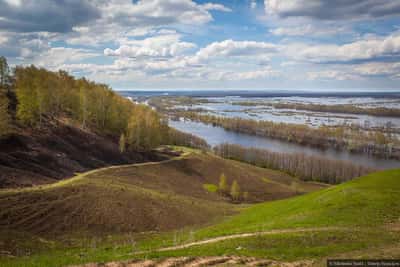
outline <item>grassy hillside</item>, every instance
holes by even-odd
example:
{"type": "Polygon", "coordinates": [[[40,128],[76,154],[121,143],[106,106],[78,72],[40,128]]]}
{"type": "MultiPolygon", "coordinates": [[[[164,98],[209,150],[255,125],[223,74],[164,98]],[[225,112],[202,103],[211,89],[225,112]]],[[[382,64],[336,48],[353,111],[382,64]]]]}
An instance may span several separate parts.
{"type": "MultiPolygon", "coordinates": [[[[217,184],[220,173],[224,172],[230,182],[236,178],[244,189],[253,194],[253,201],[260,200],[264,189],[266,199],[288,196],[296,191],[314,189],[317,185],[304,184],[284,174],[232,161],[228,161],[208,154],[187,150],[183,156],[163,163],[108,168],[83,175],[52,185],[31,189],[1,191],[0,196],[1,219],[3,232],[8,229],[19,238],[26,237],[27,247],[40,244],[44,251],[25,258],[11,259],[0,255],[0,262],[5,266],[61,266],[89,262],[102,262],[114,260],[187,256],[214,256],[229,255],[248,256],[283,261],[312,260],[314,265],[322,264],[324,257],[347,256],[399,257],[400,251],[396,247],[400,238],[400,170],[391,170],[372,174],[347,183],[287,199],[251,205],[233,205],[214,192],[212,184],[217,184]],[[87,239],[66,248],[64,241],[61,246],[60,239],[50,239],[50,235],[74,232],[99,234],[108,233],[126,233],[101,239],[87,239]],[[126,235],[132,229],[136,231],[156,230],[158,232],[126,235]],[[56,212],[61,207],[74,207],[78,208],[56,212]],[[238,206],[240,213],[233,214],[238,206]],[[272,193],[281,190],[281,195],[272,193]]],[[[17,249],[4,246],[3,250],[8,249],[15,253],[17,249]]]]}
{"type": "MultiPolygon", "coordinates": [[[[211,222],[217,218],[235,212],[238,206],[231,204],[229,199],[209,190],[210,186],[214,188],[218,183],[220,174],[225,172],[229,185],[235,178],[239,183],[243,191],[249,192],[249,202],[283,198],[324,187],[323,185],[302,182],[283,173],[223,159],[195,150],[185,149],[181,156],[161,162],[110,167],[78,175],[73,178],[61,181],[53,184],[21,189],[6,189],[0,191],[0,229],[3,241],[22,234],[32,237],[42,237],[50,240],[77,237],[103,237],[109,235],[155,231],[166,231],[192,225],[197,225],[211,222]]],[[[0,250],[9,251],[13,254],[18,252],[6,242],[0,243],[0,250]]]]}
{"type": "MultiPolygon", "coordinates": [[[[351,258],[352,252],[354,256],[368,257],[370,251],[374,251],[372,255],[376,258],[384,256],[396,258],[400,256],[400,250],[393,249],[400,239],[400,174],[400,170],[388,170],[359,178],[347,183],[301,196],[283,200],[258,204],[252,206],[244,211],[210,227],[202,228],[191,234],[191,240],[205,240],[215,237],[227,236],[242,233],[260,233],[256,235],[240,237],[204,244],[164,251],[157,251],[155,242],[144,242],[142,247],[150,252],[143,255],[154,257],[181,256],[188,255],[198,256],[227,255],[237,255],[263,257],[279,260],[317,259],[315,264],[320,265],[319,259],[327,256],[344,255],[351,258]]],[[[188,233],[182,233],[180,238],[188,241],[188,233]]],[[[171,246],[176,244],[172,241],[171,246]]]]}

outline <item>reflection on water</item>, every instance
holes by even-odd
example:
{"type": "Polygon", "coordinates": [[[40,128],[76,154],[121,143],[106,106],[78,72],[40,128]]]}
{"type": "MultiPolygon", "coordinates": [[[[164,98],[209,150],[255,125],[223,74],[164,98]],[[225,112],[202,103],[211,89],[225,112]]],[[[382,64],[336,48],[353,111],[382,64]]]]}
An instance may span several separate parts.
{"type": "Polygon", "coordinates": [[[394,160],[379,159],[362,154],[355,154],[344,151],[338,151],[331,149],[324,150],[316,148],[308,147],[273,139],[232,132],[219,127],[215,127],[198,122],[184,121],[170,121],[170,126],[182,131],[196,135],[206,140],[210,145],[214,146],[223,143],[227,143],[238,144],[247,147],[253,147],[265,149],[276,152],[289,153],[303,153],[310,155],[320,156],[332,159],[343,160],[349,161],[353,163],[378,169],[400,168],[400,161],[394,160]]]}

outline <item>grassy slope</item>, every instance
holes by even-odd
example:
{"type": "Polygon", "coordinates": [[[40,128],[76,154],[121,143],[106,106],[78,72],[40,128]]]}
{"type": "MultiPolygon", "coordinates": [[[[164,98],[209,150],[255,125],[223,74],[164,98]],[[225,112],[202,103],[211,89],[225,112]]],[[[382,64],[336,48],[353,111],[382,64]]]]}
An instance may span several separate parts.
{"type": "MultiPolygon", "coordinates": [[[[230,254],[265,257],[281,260],[291,260],[307,258],[318,258],[347,252],[347,259],[352,255],[349,251],[361,250],[353,255],[369,256],[365,251],[375,250],[374,258],[385,254],[386,246],[397,246],[400,239],[400,204],[400,170],[389,170],[359,178],[347,183],[305,195],[289,199],[254,205],[241,213],[213,226],[199,229],[192,235],[192,239],[202,240],[207,238],[238,233],[265,231],[273,229],[310,228],[327,226],[332,227],[339,227],[326,231],[315,231],[315,233],[281,233],[231,240],[168,252],[154,252],[144,255],[155,257],[191,255],[217,255],[230,254]]],[[[400,257],[400,249],[396,253],[391,257],[400,257]]],[[[181,239],[187,240],[187,233],[183,233],[181,239]]],[[[147,247],[147,249],[154,249],[154,242],[147,247]]]]}
{"type": "Polygon", "coordinates": [[[197,225],[212,222],[216,218],[233,212],[238,207],[229,203],[227,199],[206,189],[204,185],[217,184],[221,173],[225,173],[230,183],[236,178],[244,191],[248,191],[250,201],[259,201],[289,197],[301,192],[313,190],[323,187],[322,185],[305,183],[280,172],[254,167],[246,164],[225,160],[209,154],[203,154],[198,151],[185,149],[186,154],[180,158],[160,163],[119,166],[93,171],[53,184],[30,188],[18,189],[9,189],[0,191],[0,249],[19,255],[25,254],[25,248],[48,247],[46,242],[40,242],[40,238],[51,240],[60,240],[60,238],[105,236],[110,234],[115,235],[148,231],[166,231],[192,225],[197,225]]]}
{"type": "MultiPolygon", "coordinates": [[[[307,258],[319,258],[331,255],[352,255],[348,252],[358,250],[357,255],[369,255],[364,251],[375,250],[375,258],[383,254],[387,247],[394,247],[400,238],[399,227],[393,227],[389,224],[398,225],[400,216],[400,170],[392,170],[372,174],[341,185],[289,199],[257,204],[244,209],[240,214],[229,217],[218,223],[207,227],[188,228],[171,233],[147,235],[143,238],[135,236],[135,243],[112,245],[107,241],[96,247],[70,249],[66,251],[55,250],[50,254],[41,254],[25,259],[3,260],[3,266],[16,266],[24,264],[28,266],[45,266],[49,264],[55,266],[74,263],[94,261],[105,261],[138,257],[161,257],[187,255],[214,255],[231,254],[264,257],[280,260],[293,260],[307,258]],[[312,233],[277,233],[230,240],[173,251],[155,252],[157,248],[200,240],[223,235],[262,231],[273,229],[313,228],[322,226],[339,227],[326,231],[316,231],[312,233]],[[134,255],[132,251],[148,250],[148,252],[134,255]]],[[[168,171],[182,168],[192,177],[197,177],[189,166],[196,166],[195,170],[206,173],[211,171],[213,164],[220,164],[217,158],[207,161],[202,154],[194,154],[182,161],[174,161],[168,164],[168,171]],[[194,160],[191,164],[184,163],[188,160],[194,160]]],[[[195,198],[212,203],[219,203],[209,191],[204,189],[202,185],[215,183],[218,179],[214,178],[213,182],[203,178],[199,182],[190,181],[202,187],[204,194],[194,190],[195,198]]],[[[146,190],[154,190],[157,184],[157,173],[167,170],[158,170],[152,166],[146,166],[149,170],[149,182],[146,190]]],[[[232,174],[247,166],[233,162],[225,168],[232,169],[232,174]]],[[[121,169],[112,170],[108,171],[118,171],[118,177],[115,181],[128,183],[129,175],[122,175],[121,169]]],[[[173,176],[168,180],[174,180],[173,184],[180,184],[175,180],[188,179],[185,175],[180,178],[173,176]]],[[[177,189],[173,186],[164,189],[173,191],[177,189]]],[[[246,177],[249,177],[249,168],[246,172],[246,177]]],[[[271,172],[268,179],[274,179],[271,172]]],[[[400,256],[394,252],[393,257],[400,256]]],[[[215,177],[220,169],[216,169],[215,177]]],[[[262,170],[254,169],[255,173],[262,170]]],[[[179,196],[185,196],[184,192],[179,196]]]]}

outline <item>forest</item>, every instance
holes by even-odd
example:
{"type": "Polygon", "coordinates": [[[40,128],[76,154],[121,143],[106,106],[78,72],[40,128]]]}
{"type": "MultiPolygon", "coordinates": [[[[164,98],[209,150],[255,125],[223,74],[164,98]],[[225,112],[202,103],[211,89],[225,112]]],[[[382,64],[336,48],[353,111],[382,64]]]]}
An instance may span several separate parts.
{"type": "Polygon", "coordinates": [[[117,94],[107,85],[93,82],[83,78],[75,78],[64,71],[54,72],[33,66],[20,66],[10,69],[5,58],[0,56],[0,137],[4,138],[23,127],[40,128],[47,121],[66,121],[82,129],[94,132],[100,135],[109,137],[119,142],[120,151],[148,151],[162,144],[171,144],[206,147],[205,142],[198,138],[169,128],[166,120],[158,113],[147,106],[135,103],[117,94]]]}
{"type": "Polygon", "coordinates": [[[364,131],[357,127],[348,127],[338,126],[334,127],[322,126],[315,128],[304,125],[284,123],[277,123],[269,121],[261,121],[249,119],[224,117],[199,113],[190,111],[175,111],[175,117],[183,117],[191,120],[222,127],[227,130],[254,135],[278,139],[303,145],[307,145],[322,148],[333,148],[339,150],[346,150],[353,152],[365,153],[379,157],[400,159],[400,143],[397,137],[388,133],[386,134],[379,131],[364,131]]]}
{"type": "Polygon", "coordinates": [[[267,150],[254,148],[246,148],[239,145],[231,144],[222,144],[214,147],[214,152],[218,155],[224,158],[245,162],[254,165],[265,168],[280,170],[306,181],[313,181],[332,184],[338,184],[369,173],[373,171],[372,169],[356,165],[349,162],[328,159],[314,156],[310,156],[303,154],[292,154],[272,152],[267,150]]]}

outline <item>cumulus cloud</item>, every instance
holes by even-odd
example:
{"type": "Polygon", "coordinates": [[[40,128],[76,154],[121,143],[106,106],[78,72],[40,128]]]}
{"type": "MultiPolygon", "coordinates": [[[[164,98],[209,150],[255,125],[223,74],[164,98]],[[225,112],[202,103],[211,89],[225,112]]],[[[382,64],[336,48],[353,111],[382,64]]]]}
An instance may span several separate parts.
{"type": "Polygon", "coordinates": [[[358,65],[353,68],[353,71],[358,74],[366,76],[388,76],[393,78],[397,78],[400,77],[400,62],[373,62],[369,63],[366,63],[358,65]]]}
{"type": "Polygon", "coordinates": [[[271,29],[270,32],[275,35],[282,36],[320,36],[331,36],[344,33],[348,34],[352,34],[352,32],[349,28],[345,26],[331,25],[325,25],[317,24],[319,25],[309,24],[298,26],[291,26],[279,27],[271,29]]]}
{"type": "Polygon", "coordinates": [[[202,62],[220,57],[224,57],[227,58],[232,57],[255,56],[259,56],[268,54],[273,53],[277,51],[277,46],[273,44],[265,42],[247,41],[235,41],[230,39],[220,42],[216,42],[212,43],[205,47],[199,50],[193,58],[193,61],[198,62],[202,62]]]}
{"type": "Polygon", "coordinates": [[[140,40],[124,40],[122,45],[117,49],[113,50],[108,48],[103,51],[106,56],[133,57],[131,58],[146,57],[171,57],[181,55],[188,50],[196,47],[196,45],[192,43],[180,41],[181,36],[178,34],[166,34],[164,35],[155,36],[140,40]]]}
{"type": "Polygon", "coordinates": [[[85,49],[70,48],[60,47],[54,47],[36,55],[33,59],[32,63],[39,66],[45,67],[51,69],[56,70],[60,69],[61,65],[70,63],[77,62],[90,58],[98,56],[100,54],[93,51],[85,49]]]}
{"type": "Polygon", "coordinates": [[[354,74],[350,72],[337,70],[322,70],[324,71],[320,71],[308,72],[307,75],[308,80],[313,80],[311,81],[320,80],[324,81],[329,80],[335,80],[339,81],[350,80],[359,80],[362,78],[358,75],[354,74]]]}
{"type": "Polygon", "coordinates": [[[191,0],[165,0],[161,1],[157,0],[140,0],[134,3],[130,0],[113,0],[104,2],[105,3],[99,7],[103,10],[103,16],[106,21],[126,26],[155,26],[172,24],[176,23],[189,24],[203,24],[212,20],[212,17],[208,10],[230,11],[229,9],[219,4],[208,3],[204,5],[200,5],[191,0]]]}
{"type": "Polygon", "coordinates": [[[226,12],[230,12],[233,11],[229,8],[224,6],[224,5],[212,3],[207,3],[201,6],[206,10],[213,10],[226,12]]]}
{"type": "Polygon", "coordinates": [[[264,0],[266,14],[275,15],[282,17],[306,17],[323,20],[357,19],[374,18],[400,14],[400,1],[387,1],[365,0],[284,0],[264,0]]]}
{"type": "Polygon", "coordinates": [[[22,0],[18,1],[4,0],[0,0],[0,29],[4,31],[21,32],[58,32],[63,33],[71,31],[74,26],[83,24],[98,18],[100,15],[98,8],[89,1],[74,0],[64,1],[42,0],[39,2],[32,0],[22,0]]]}
{"type": "Polygon", "coordinates": [[[400,34],[396,33],[385,37],[370,37],[352,42],[344,45],[328,44],[309,45],[305,44],[289,44],[284,49],[289,57],[299,60],[303,60],[313,62],[344,62],[358,60],[369,60],[388,57],[398,57],[400,54],[400,34]]]}

